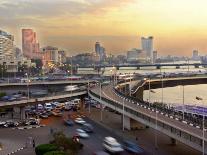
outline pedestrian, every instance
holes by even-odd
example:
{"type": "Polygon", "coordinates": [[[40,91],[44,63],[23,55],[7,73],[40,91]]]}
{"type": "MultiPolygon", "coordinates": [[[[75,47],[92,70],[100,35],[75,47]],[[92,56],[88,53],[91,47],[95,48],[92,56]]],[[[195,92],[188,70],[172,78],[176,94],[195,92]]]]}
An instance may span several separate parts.
{"type": "Polygon", "coordinates": [[[33,138],[33,148],[35,148],[35,140],[33,138]]]}
{"type": "Polygon", "coordinates": [[[136,141],[138,141],[138,137],[136,135],[136,141]]]}

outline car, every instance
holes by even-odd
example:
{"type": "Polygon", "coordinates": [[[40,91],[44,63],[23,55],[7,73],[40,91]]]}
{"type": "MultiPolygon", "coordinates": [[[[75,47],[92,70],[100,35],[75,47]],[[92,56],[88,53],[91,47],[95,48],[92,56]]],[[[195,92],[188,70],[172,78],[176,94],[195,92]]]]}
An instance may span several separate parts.
{"type": "Polygon", "coordinates": [[[40,110],[44,110],[44,108],[42,104],[38,104],[37,109],[40,110]]]}
{"type": "Polygon", "coordinates": [[[144,150],[136,144],[130,141],[124,141],[123,146],[124,149],[129,152],[135,154],[140,154],[144,153],[144,150]]]}
{"type": "Polygon", "coordinates": [[[98,152],[94,152],[93,155],[109,155],[109,154],[103,151],[96,151],[98,152]]]}
{"type": "Polygon", "coordinates": [[[105,150],[111,153],[120,153],[124,151],[124,150],[121,145],[122,144],[118,143],[116,139],[112,137],[105,137],[103,142],[103,146],[105,150]]]}
{"type": "Polygon", "coordinates": [[[7,121],[6,120],[6,124],[5,122],[4,127],[16,127],[20,124],[19,123],[11,120],[7,121]]]}
{"type": "Polygon", "coordinates": [[[39,120],[34,118],[30,118],[30,119],[25,121],[25,125],[39,125],[39,120]]]}
{"type": "Polygon", "coordinates": [[[83,125],[82,129],[88,133],[92,133],[94,130],[93,126],[91,124],[87,123],[83,124],[83,125]]]}
{"type": "Polygon", "coordinates": [[[72,120],[68,119],[66,120],[65,118],[64,123],[69,126],[73,126],[74,124],[74,122],[72,120]]]}
{"type": "Polygon", "coordinates": [[[52,104],[50,103],[45,103],[45,107],[44,105],[45,110],[50,111],[53,109],[52,104]]]}
{"type": "Polygon", "coordinates": [[[7,123],[4,121],[0,121],[0,127],[5,127],[3,126],[7,123]]]}
{"type": "Polygon", "coordinates": [[[86,123],[83,119],[79,117],[80,118],[76,118],[75,121],[75,123],[82,125],[86,123]]]}
{"type": "Polygon", "coordinates": [[[89,136],[84,130],[80,129],[76,129],[76,135],[81,138],[89,138],[89,136]]]}
{"type": "Polygon", "coordinates": [[[50,112],[52,113],[52,115],[59,117],[60,117],[64,114],[59,110],[54,110],[50,112]]]}
{"type": "Polygon", "coordinates": [[[52,105],[53,109],[54,108],[60,103],[58,102],[53,102],[52,105]]]}
{"type": "Polygon", "coordinates": [[[41,113],[40,112],[39,117],[44,119],[48,118],[48,117],[47,113],[41,113]]]}

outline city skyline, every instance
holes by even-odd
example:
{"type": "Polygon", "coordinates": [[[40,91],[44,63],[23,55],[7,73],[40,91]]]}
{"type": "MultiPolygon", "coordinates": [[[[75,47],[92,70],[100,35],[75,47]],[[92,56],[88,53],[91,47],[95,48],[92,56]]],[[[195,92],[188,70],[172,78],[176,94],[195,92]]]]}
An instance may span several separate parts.
{"type": "Polygon", "coordinates": [[[207,15],[207,11],[205,11],[205,6],[206,2],[203,0],[196,1],[192,0],[184,0],[181,2],[177,0],[159,0],[155,2],[151,0],[123,0],[117,1],[101,0],[97,1],[89,0],[75,0],[45,1],[19,0],[18,2],[11,0],[4,0],[0,2],[0,11],[2,15],[0,24],[0,28],[15,35],[15,43],[21,48],[21,28],[33,28],[37,33],[39,42],[42,48],[47,45],[60,47],[68,51],[67,55],[72,55],[83,52],[95,52],[93,44],[97,41],[101,42],[106,49],[106,53],[119,54],[125,54],[128,49],[141,47],[140,38],[143,36],[154,36],[154,49],[158,51],[159,55],[182,55],[191,56],[194,49],[198,50],[200,54],[205,55],[207,52],[207,47],[205,43],[207,40],[206,32],[205,32],[207,23],[203,20],[207,15]]]}

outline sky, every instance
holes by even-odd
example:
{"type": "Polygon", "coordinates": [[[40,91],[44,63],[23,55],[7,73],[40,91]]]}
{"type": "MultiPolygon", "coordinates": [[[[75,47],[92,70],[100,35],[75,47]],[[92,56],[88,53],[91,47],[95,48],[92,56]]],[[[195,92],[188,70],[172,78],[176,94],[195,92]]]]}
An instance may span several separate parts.
{"type": "Polygon", "coordinates": [[[37,32],[37,36],[41,47],[48,45],[56,46],[66,50],[68,55],[72,55],[83,52],[93,52],[95,42],[98,41],[105,47],[107,53],[118,54],[125,54],[128,49],[135,48],[140,48],[140,36],[154,36],[154,49],[157,50],[159,55],[184,55],[188,56],[192,55],[192,50],[197,49],[201,55],[207,54],[207,1],[205,0],[0,0],[0,29],[7,31],[15,36],[15,44],[21,48],[21,28],[32,28],[37,32]]]}

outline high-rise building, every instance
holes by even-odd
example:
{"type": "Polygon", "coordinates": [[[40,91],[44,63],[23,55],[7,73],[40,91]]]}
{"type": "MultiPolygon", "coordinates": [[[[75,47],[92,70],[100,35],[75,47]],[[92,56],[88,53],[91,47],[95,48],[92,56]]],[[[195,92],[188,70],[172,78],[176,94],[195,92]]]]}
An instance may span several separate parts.
{"type": "Polygon", "coordinates": [[[157,51],[153,51],[153,63],[155,63],[157,59],[158,55],[157,57],[157,51]]]}
{"type": "Polygon", "coordinates": [[[96,42],[95,45],[95,51],[98,56],[99,56],[100,62],[104,60],[106,57],[105,48],[102,46],[101,45],[99,42],[96,42]]]}
{"type": "Polygon", "coordinates": [[[101,46],[99,42],[96,42],[95,45],[95,51],[97,55],[100,55],[101,46]]]}
{"type": "Polygon", "coordinates": [[[14,47],[13,43],[14,39],[13,35],[10,34],[4,31],[0,30],[0,60],[4,60],[2,59],[6,60],[13,59],[14,55],[14,47]]]}
{"type": "Polygon", "coordinates": [[[100,54],[100,61],[103,61],[106,57],[105,48],[101,46],[100,49],[99,56],[100,54]]]}
{"type": "Polygon", "coordinates": [[[197,60],[199,58],[199,54],[198,50],[193,50],[192,58],[193,60],[197,60]]]}
{"type": "Polygon", "coordinates": [[[28,58],[30,59],[41,58],[40,50],[39,48],[39,44],[37,40],[36,33],[37,32],[35,32],[31,29],[22,29],[22,47],[23,55],[28,58]]]}
{"type": "Polygon", "coordinates": [[[149,37],[141,37],[142,50],[146,53],[147,58],[150,59],[151,63],[153,60],[153,37],[151,36],[149,37]]]}

